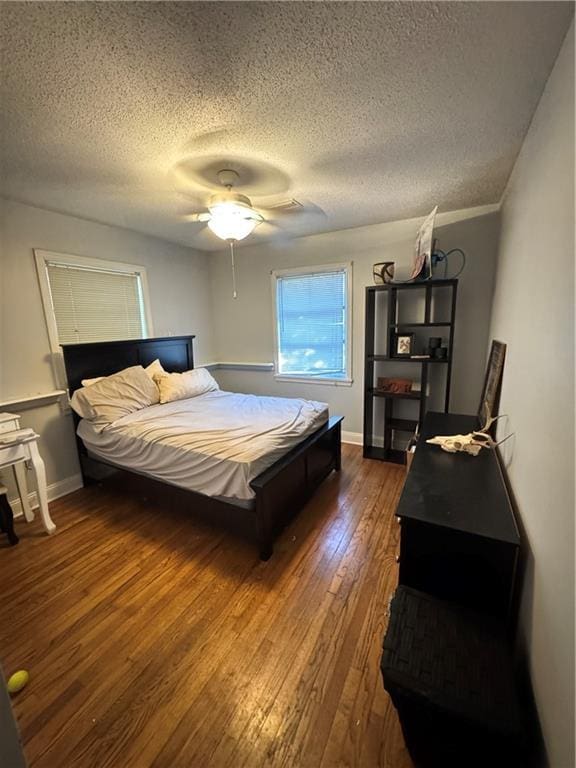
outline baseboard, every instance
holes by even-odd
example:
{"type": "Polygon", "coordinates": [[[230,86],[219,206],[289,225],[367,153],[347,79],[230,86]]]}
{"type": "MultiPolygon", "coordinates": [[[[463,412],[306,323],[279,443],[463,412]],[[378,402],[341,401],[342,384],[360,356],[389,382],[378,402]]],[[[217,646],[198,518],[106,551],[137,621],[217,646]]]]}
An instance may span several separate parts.
{"type": "Polygon", "coordinates": [[[343,443],[355,445],[363,445],[363,434],[361,433],[342,431],[341,435],[341,439],[343,443]]]}
{"type": "MultiPolygon", "coordinates": [[[[359,433],[353,432],[342,431],[341,435],[341,439],[342,443],[363,446],[363,433],[359,433]]],[[[383,437],[374,437],[372,442],[375,446],[379,447],[383,447],[384,443],[383,437]]]]}
{"type": "MultiPolygon", "coordinates": [[[[48,501],[50,502],[81,488],[83,485],[81,474],[77,474],[48,485],[47,490],[48,501]]],[[[20,499],[18,497],[9,499],[15,517],[19,517],[23,515],[21,503],[20,499]]],[[[38,507],[37,495],[35,491],[28,494],[29,502],[33,509],[38,507]]]]}
{"type": "MultiPolygon", "coordinates": [[[[358,433],[352,432],[342,431],[341,438],[342,443],[347,444],[363,446],[363,433],[358,433]]],[[[372,444],[375,446],[380,448],[384,446],[384,441],[383,437],[373,437],[372,444]]]]}

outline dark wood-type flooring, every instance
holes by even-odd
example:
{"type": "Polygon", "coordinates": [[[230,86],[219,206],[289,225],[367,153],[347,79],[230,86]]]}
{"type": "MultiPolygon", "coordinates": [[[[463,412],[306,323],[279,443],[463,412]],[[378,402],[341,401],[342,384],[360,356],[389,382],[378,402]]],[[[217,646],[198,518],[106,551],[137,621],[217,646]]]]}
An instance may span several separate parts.
{"type": "Polygon", "coordinates": [[[20,544],[10,549],[0,536],[0,654],[6,675],[21,667],[30,670],[30,684],[12,700],[31,768],[206,768],[210,766],[312,768],[339,766],[411,768],[396,715],[382,685],[379,663],[388,603],[396,584],[399,528],[393,514],[405,475],[401,467],[362,459],[360,447],[343,446],[343,472],[329,476],[313,499],[280,538],[271,561],[259,562],[255,547],[193,518],[181,505],[148,501],[131,492],[100,487],[86,488],[50,504],[58,532],[48,538],[37,523],[16,522],[20,544]]]}

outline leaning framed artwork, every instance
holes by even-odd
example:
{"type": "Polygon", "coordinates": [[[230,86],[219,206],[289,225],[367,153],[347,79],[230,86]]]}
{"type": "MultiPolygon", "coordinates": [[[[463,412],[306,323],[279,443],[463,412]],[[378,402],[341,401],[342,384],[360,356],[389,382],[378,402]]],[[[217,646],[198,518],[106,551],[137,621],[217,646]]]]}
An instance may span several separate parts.
{"type": "Polygon", "coordinates": [[[498,416],[498,410],[506,349],[506,344],[493,340],[492,343],[485,376],[483,388],[477,415],[481,425],[485,425],[491,417],[498,416]]]}

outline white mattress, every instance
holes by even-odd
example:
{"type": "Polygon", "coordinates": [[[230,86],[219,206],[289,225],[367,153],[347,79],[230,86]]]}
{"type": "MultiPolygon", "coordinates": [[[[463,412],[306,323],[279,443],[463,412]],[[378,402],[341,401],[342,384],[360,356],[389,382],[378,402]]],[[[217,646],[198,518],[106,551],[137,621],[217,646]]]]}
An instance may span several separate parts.
{"type": "Polygon", "coordinates": [[[186,489],[236,502],[243,506],[250,503],[255,494],[248,483],[328,420],[328,406],[324,403],[300,399],[259,396],[225,392],[218,390],[192,398],[149,407],[123,417],[98,433],[87,420],[81,420],[77,431],[90,453],[116,465],[186,489]]]}

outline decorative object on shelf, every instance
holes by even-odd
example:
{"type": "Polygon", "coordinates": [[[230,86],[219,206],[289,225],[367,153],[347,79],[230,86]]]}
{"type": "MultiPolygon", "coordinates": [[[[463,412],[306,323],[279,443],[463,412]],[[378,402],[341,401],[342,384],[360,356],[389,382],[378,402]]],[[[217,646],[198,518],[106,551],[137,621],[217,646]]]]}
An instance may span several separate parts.
{"type": "Polygon", "coordinates": [[[413,351],[414,337],[414,333],[398,333],[395,337],[394,352],[393,357],[410,357],[413,351]]]}
{"type": "Polygon", "coordinates": [[[431,337],[428,342],[428,348],[429,350],[433,350],[438,348],[441,347],[442,342],[442,338],[440,337],[431,337]]]}
{"type": "Polygon", "coordinates": [[[410,280],[429,280],[432,276],[432,259],[434,222],[438,207],[437,205],[426,218],[418,231],[415,246],[415,252],[413,265],[410,280]]]}
{"type": "Polygon", "coordinates": [[[438,359],[442,360],[447,358],[447,354],[448,350],[447,347],[436,347],[433,351],[433,355],[434,359],[438,359]]]}
{"type": "Polygon", "coordinates": [[[404,284],[426,281],[432,279],[433,255],[435,241],[433,237],[435,217],[438,209],[437,205],[424,220],[417,232],[414,249],[413,263],[404,267],[400,264],[398,269],[394,269],[394,263],[390,262],[379,263],[374,265],[374,283],[379,284],[387,283],[404,284]],[[391,275],[376,274],[381,272],[380,268],[392,264],[391,275]]]}
{"type": "Polygon", "coordinates": [[[446,252],[434,247],[434,252],[432,253],[431,262],[433,278],[436,279],[454,279],[460,276],[464,269],[466,264],[466,256],[464,251],[459,248],[454,248],[446,252]],[[448,276],[449,257],[455,253],[459,253],[460,255],[461,263],[460,268],[454,275],[448,276]],[[444,261],[444,276],[441,278],[436,274],[438,264],[444,261]]]}
{"type": "Polygon", "coordinates": [[[373,279],[375,284],[385,284],[393,282],[395,266],[395,262],[381,262],[373,265],[373,279]]]}
{"type": "Polygon", "coordinates": [[[411,379],[384,377],[378,377],[377,382],[377,388],[383,392],[396,393],[408,393],[412,391],[413,382],[411,379]]]}
{"type": "Polygon", "coordinates": [[[481,397],[477,415],[480,423],[487,423],[491,418],[490,425],[495,421],[492,417],[496,415],[498,410],[504,363],[506,351],[506,344],[493,339],[489,358],[481,397]]]}

